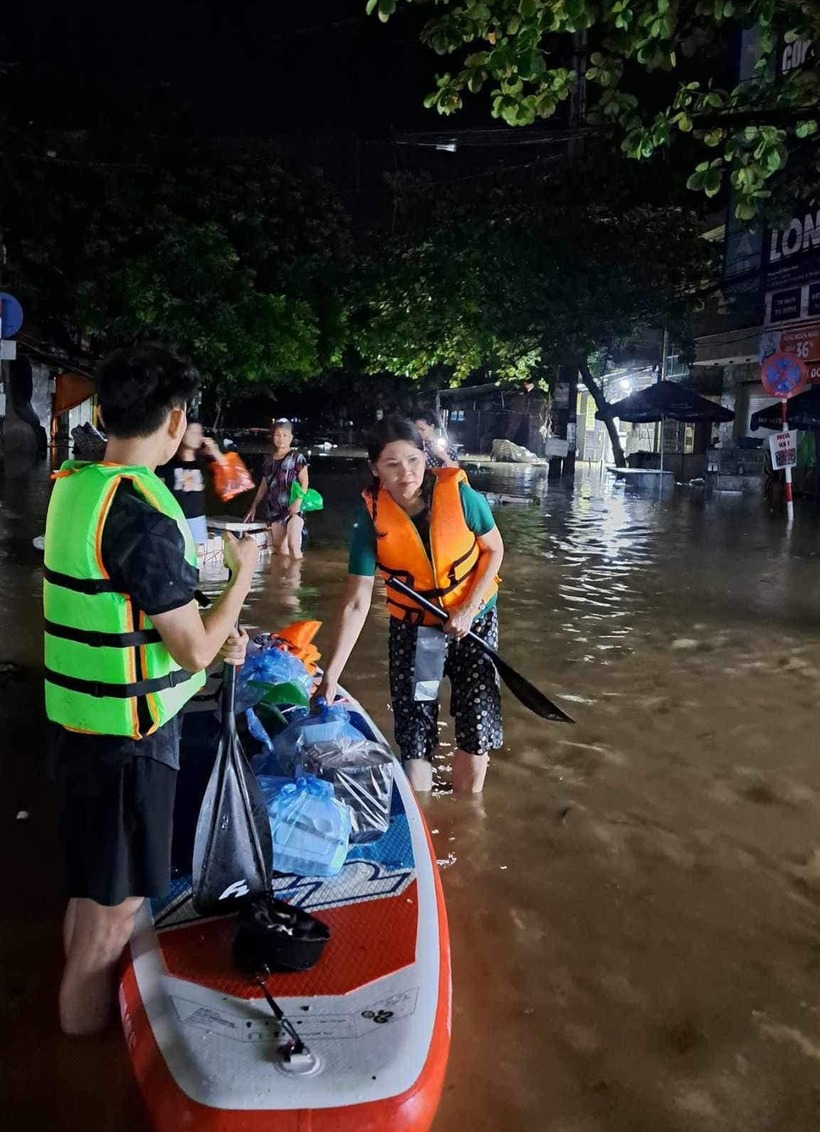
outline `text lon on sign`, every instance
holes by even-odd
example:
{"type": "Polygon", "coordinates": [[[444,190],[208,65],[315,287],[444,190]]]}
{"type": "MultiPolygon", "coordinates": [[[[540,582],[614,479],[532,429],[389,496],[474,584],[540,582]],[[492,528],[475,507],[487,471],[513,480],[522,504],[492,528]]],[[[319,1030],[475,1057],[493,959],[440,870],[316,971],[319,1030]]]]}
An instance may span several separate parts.
{"type": "Polygon", "coordinates": [[[768,393],[772,396],[784,399],[792,396],[801,390],[806,382],[806,367],[802,360],[790,354],[778,352],[765,359],[761,367],[761,382],[768,393]]]}
{"type": "Polygon", "coordinates": [[[785,431],[770,437],[769,440],[773,469],[777,470],[796,466],[797,460],[796,438],[794,434],[789,431],[785,431]]]}

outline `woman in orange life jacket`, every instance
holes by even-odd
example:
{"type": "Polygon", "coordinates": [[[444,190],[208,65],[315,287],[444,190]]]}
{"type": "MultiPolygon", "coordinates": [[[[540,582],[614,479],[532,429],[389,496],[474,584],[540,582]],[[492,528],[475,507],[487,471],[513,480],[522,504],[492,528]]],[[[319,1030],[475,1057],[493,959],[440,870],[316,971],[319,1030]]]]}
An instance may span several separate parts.
{"type": "Polygon", "coordinates": [[[470,487],[460,468],[426,469],[423,442],[413,422],[389,416],[375,427],[367,450],[373,479],[354,524],[350,548],[347,587],[319,694],[332,701],[344,668],[360,634],[370,607],[375,573],[397,577],[443,607],[449,615],[444,627],[407,599],[388,588],[390,681],[396,739],[408,778],[417,791],[429,791],[433,785],[431,759],[437,745],[439,684],[443,675],[450,676],[457,748],[453,756],[453,789],[458,792],[477,793],[482,790],[490,752],[502,746],[499,680],[490,659],[465,635],[471,629],[495,646],[498,634],[496,602],[497,575],[505,549],[485,498],[470,487]]]}

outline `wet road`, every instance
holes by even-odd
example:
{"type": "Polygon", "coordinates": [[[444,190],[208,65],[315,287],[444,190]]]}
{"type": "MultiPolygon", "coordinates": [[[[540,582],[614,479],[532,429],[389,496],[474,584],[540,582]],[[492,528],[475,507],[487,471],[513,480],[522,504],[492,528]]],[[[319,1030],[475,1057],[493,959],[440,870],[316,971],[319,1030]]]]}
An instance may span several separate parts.
{"type": "MultiPolygon", "coordinates": [[[[451,925],[455,986],[453,1047],[436,1132],[508,1128],[560,1132],[815,1132],[820,1099],[820,766],[817,732],[820,517],[801,514],[791,537],[761,501],[681,490],[661,500],[630,494],[593,474],[580,474],[573,489],[545,484],[540,472],[476,472],[476,487],[535,500],[496,509],[509,552],[503,568],[502,653],[576,715],[576,727],[544,724],[505,697],[506,748],[492,763],[484,799],[464,802],[440,791],[426,806],[442,869],[451,925]]],[[[54,1016],[61,902],[48,789],[40,765],[41,726],[38,695],[40,557],[30,542],[42,529],[46,482],[21,471],[0,485],[0,658],[25,666],[19,682],[0,682],[0,841],[4,891],[0,962],[1,1132],[146,1132],[118,1033],[83,1043],[59,1039],[54,1016]]],[[[327,511],[314,519],[303,566],[266,565],[249,605],[247,621],[268,629],[296,617],[328,618],[344,582],[343,534],[362,476],[353,466],[316,463],[314,481],[327,497],[327,511]]],[[[345,681],[388,729],[384,611],[376,604],[345,681]]],[[[444,727],[437,775],[445,785],[451,729],[444,727]]]]}

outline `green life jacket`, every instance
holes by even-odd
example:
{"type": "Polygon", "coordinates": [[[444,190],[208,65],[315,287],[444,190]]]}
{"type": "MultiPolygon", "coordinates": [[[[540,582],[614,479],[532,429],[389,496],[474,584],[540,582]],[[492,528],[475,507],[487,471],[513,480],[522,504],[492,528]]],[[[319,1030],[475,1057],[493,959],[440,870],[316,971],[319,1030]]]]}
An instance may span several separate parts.
{"type": "Polygon", "coordinates": [[[185,561],[196,567],[196,550],[182,510],[165,484],[146,467],[67,461],[58,472],[48,511],[45,539],[44,598],[45,633],[46,709],[49,719],[71,730],[141,739],[175,717],[205,682],[205,674],[185,671],[174,661],[148,617],[136,606],[129,594],[116,591],[102,560],[101,545],[104,525],[118,487],[126,479],[154,509],[176,522],[185,542],[185,561]]]}

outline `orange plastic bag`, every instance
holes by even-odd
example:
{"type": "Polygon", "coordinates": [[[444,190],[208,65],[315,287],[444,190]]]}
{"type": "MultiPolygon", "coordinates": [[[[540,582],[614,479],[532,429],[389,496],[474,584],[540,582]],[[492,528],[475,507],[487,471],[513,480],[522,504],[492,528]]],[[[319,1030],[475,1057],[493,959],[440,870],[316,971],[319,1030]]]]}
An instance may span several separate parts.
{"type": "Polygon", "coordinates": [[[279,631],[271,635],[273,640],[280,645],[283,649],[301,660],[311,675],[315,673],[320,655],[319,650],[312,643],[313,638],[321,626],[322,622],[306,620],[292,623],[279,631]]]}
{"type": "Polygon", "coordinates": [[[221,501],[226,502],[238,495],[253,489],[255,485],[248,469],[237,453],[233,452],[224,453],[220,461],[214,461],[212,468],[213,479],[215,492],[221,501]]]}

